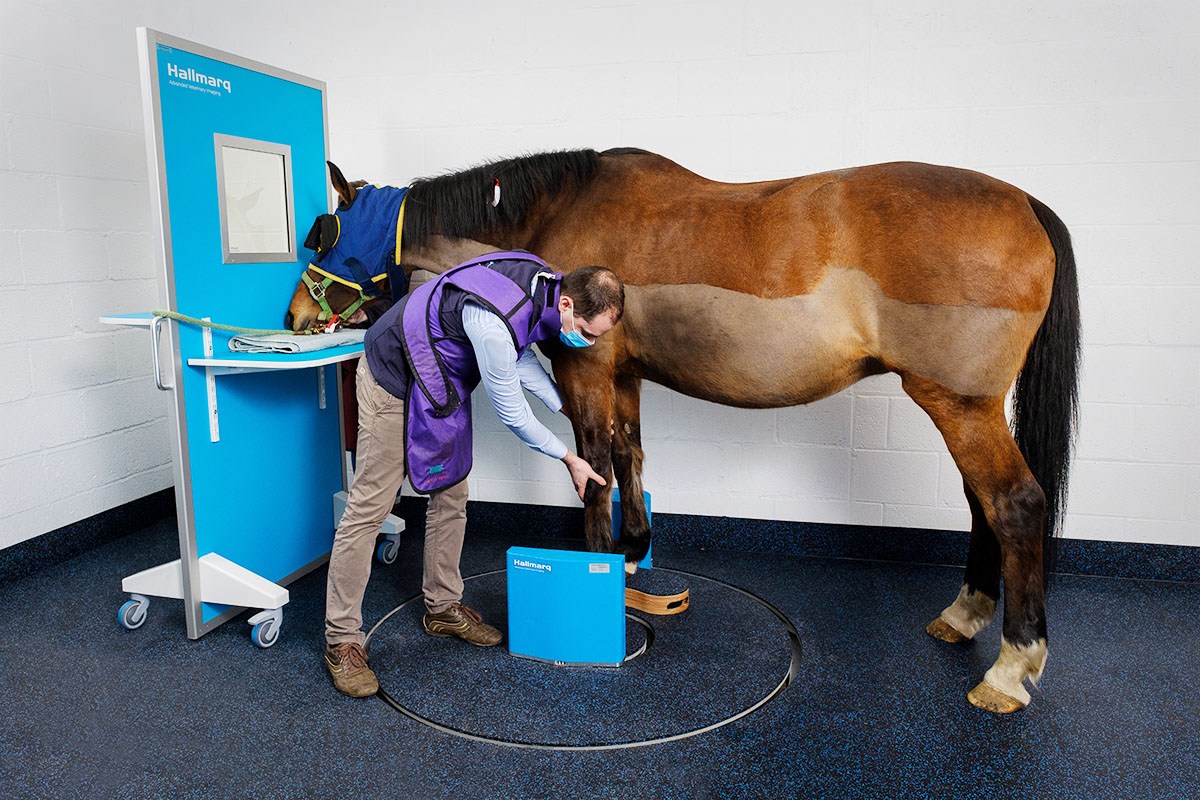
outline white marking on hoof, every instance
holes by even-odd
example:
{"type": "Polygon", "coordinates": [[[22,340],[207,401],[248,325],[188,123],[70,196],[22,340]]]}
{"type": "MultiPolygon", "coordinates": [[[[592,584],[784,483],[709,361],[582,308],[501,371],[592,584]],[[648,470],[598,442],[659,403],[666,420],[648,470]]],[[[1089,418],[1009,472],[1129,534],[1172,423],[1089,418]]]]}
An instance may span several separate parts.
{"type": "Polygon", "coordinates": [[[956,600],[941,613],[940,618],[968,639],[972,638],[981,630],[989,624],[994,616],[996,605],[995,600],[978,591],[971,592],[965,583],[961,588],[956,600]]]}
{"type": "Polygon", "coordinates": [[[1002,637],[1001,651],[997,661],[985,674],[983,682],[1026,706],[1032,700],[1029,692],[1023,687],[1023,682],[1027,677],[1035,687],[1043,672],[1048,655],[1046,641],[1040,639],[1029,645],[1023,646],[1013,645],[1002,637]]]}
{"type": "Polygon", "coordinates": [[[638,566],[636,562],[625,561],[625,571],[628,576],[632,576],[636,573],[638,566]]]}

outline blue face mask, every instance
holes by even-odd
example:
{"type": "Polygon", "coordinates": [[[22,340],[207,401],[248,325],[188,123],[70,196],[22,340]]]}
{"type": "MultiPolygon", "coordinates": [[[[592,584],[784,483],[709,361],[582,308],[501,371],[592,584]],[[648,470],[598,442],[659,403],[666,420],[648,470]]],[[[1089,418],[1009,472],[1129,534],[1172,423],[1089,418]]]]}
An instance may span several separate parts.
{"type": "Polygon", "coordinates": [[[571,315],[571,324],[572,330],[568,332],[560,330],[559,337],[561,341],[569,347],[576,348],[583,348],[592,346],[594,342],[587,339],[575,329],[574,319],[572,310],[571,315]]]}

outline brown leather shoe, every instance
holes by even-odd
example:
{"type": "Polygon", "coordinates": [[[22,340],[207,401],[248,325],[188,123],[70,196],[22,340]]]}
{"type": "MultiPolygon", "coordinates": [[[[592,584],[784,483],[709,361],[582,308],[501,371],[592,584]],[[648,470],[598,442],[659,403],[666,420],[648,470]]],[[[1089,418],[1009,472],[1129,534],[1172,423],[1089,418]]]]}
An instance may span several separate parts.
{"type": "Polygon", "coordinates": [[[499,630],[485,623],[477,612],[463,604],[458,603],[438,614],[426,613],[423,618],[423,628],[429,635],[437,637],[457,637],[477,646],[493,646],[502,642],[502,635],[499,630]]]}
{"type": "Polygon", "coordinates": [[[368,665],[366,652],[361,645],[353,642],[327,646],[325,650],[325,663],[333,679],[334,684],[338,691],[349,696],[358,698],[371,696],[377,693],[379,686],[375,675],[368,665]]]}

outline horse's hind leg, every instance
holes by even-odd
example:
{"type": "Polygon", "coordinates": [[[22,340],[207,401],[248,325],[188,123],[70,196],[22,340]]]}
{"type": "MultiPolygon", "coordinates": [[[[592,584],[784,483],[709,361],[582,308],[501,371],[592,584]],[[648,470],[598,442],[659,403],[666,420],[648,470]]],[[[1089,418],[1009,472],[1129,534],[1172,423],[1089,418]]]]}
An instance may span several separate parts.
{"type": "Polygon", "coordinates": [[[650,546],[650,528],[643,496],[642,474],[643,452],[640,439],[640,379],[626,375],[618,375],[615,382],[616,394],[612,455],[617,481],[621,490],[621,509],[622,525],[618,550],[626,554],[627,568],[644,558],[650,546]]]}
{"type": "MultiPolygon", "coordinates": [[[[997,542],[1005,590],[1001,653],[982,681],[967,695],[972,704],[990,711],[1005,713],[1018,710],[1029,704],[1030,696],[1023,684],[1026,678],[1037,683],[1048,655],[1044,598],[1042,535],[1045,507],[1045,495],[1034,479],[1012,437],[1004,416],[1004,397],[971,397],[960,395],[930,380],[905,376],[903,383],[906,392],[930,415],[945,441],[997,542]]],[[[986,562],[986,551],[976,552],[977,563],[986,562]]]]}
{"type": "Polygon", "coordinates": [[[964,483],[964,488],[972,518],[971,536],[963,585],[955,601],[927,626],[926,631],[932,636],[944,641],[955,643],[971,639],[992,621],[1000,593],[1000,570],[1001,558],[999,544],[973,491],[964,483]]]}

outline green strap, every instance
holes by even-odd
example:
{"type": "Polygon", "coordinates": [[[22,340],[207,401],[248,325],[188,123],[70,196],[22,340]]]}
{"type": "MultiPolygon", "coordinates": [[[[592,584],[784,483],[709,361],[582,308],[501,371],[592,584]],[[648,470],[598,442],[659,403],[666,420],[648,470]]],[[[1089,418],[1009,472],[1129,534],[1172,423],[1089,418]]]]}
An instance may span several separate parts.
{"type": "Polygon", "coordinates": [[[156,317],[163,317],[181,322],[199,326],[237,333],[254,334],[276,334],[307,335],[308,331],[298,333],[290,330],[282,329],[259,329],[225,325],[185,315],[167,310],[156,309],[151,311],[152,315],[156,317]]]}
{"type": "Polygon", "coordinates": [[[349,319],[355,312],[373,298],[369,296],[360,288],[358,298],[346,308],[339,313],[332,310],[326,298],[326,290],[334,281],[328,276],[319,282],[312,279],[306,269],[302,274],[302,280],[308,289],[311,297],[319,304],[321,311],[316,318],[320,322],[327,322],[335,317],[345,320],[349,319]]]}
{"type": "Polygon", "coordinates": [[[330,320],[335,315],[328,303],[326,297],[326,290],[333,281],[331,277],[326,277],[320,282],[313,280],[306,269],[302,274],[302,281],[306,286],[311,297],[319,304],[321,311],[317,316],[317,320],[323,322],[330,320]]]}

